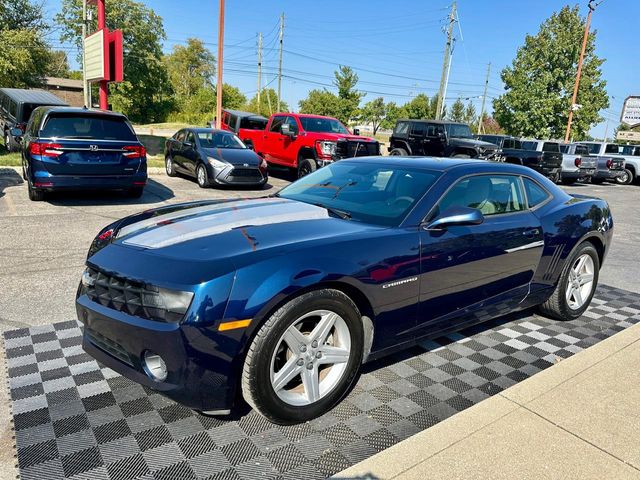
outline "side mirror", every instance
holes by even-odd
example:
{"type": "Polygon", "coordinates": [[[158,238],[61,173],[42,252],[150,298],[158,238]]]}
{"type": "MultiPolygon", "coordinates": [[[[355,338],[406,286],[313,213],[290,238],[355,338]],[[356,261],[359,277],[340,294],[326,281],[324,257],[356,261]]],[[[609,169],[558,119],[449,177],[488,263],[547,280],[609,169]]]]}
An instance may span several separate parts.
{"type": "Polygon", "coordinates": [[[11,128],[10,130],[10,134],[15,140],[19,142],[21,141],[24,134],[22,130],[18,128],[11,128]]]}
{"type": "Polygon", "coordinates": [[[450,226],[478,225],[483,223],[484,219],[482,212],[478,209],[467,207],[453,207],[448,209],[424,227],[427,230],[440,230],[450,226]]]}
{"type": "Polygon", "coordinates": [[[286,136],[293,136],[293,132],[291,130],[290,125],[285,123],[286,124],[282,124],[281,129],[281,134],[285,135],[286,136]]]}
{"type": "Polygon", "coordinates": [[[353,131],[353,135],[358,136],[360,135],[360,130],[358,128],[354,128],[353,131]]]}
{"type": "Polygon", "coordinates": [[[436,134],[436,136],[437,138],[442,140],[445,139],[445,135],[444,132],[438,131],[436,134]]]}

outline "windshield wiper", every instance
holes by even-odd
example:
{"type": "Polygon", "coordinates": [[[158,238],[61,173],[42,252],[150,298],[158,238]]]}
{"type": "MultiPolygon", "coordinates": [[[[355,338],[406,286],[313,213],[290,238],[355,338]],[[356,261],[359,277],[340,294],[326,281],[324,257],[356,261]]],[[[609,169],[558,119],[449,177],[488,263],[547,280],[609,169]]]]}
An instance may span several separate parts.
{"type": "Polygon", "coordinates": [[[336,209],[332,207],[329,207],[321,203],[313,203],[313,205],[326,209],[328,212],[344,220],[351,220],[352,216],[350,213],[342,210],[336,209]]]}
{"type": "Polygon", "coordinates": [[[345,184],[337,188],[335,193],[333,197],[331,198],[333,199],[337,198],[340,193],[344,188],[356,185],[359,182],[355,181],[351,181],[351,182],[345,184]]]}

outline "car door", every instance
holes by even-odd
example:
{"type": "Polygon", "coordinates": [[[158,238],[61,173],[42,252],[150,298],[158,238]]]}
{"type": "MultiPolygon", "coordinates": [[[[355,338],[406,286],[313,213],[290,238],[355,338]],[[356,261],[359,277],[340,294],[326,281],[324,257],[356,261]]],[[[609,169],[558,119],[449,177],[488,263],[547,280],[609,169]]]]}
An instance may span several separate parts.
{"type": "Polygon", "coordinates": [[[183,150],[183,143],[185,139],[186,134],[186,130],[181,130],[176,133],[171,141],[170,146],[170,152],[172,161],[174,166],[177,170],[184,171],[184,167],[183,150]]]}
{"type": "Polygon", "coordinates": [[[445,144],[445,130],[443,125],[439,124],[427,124],[424,142],[424,155],[439,157],[444,156],[445,144]]]}
{"type": "Polygon", "coordinates": [[[195,135],[192,130],[187,130],[182,150],[183,166],[186,171],[191,175],[195,176],[196,165],[197,161],[197,155],[195,135]]]}
{"type": "Polygon", "coordinates": [[[285,162],[282,157],[282,148],[284,137],[281,132],[281,128],[287,117],[283,115],[278,115],[273,117],[272,118],[268,130],[264,133],[265,148],[265,152],[263,152],[265,158],[268,162],[285,165],[285,162]]]}
{"type": "Polygon", "coordinates": [[[300,141],[299,139],[300,127],[295,117],[291,116],[286,116],[283,124],[288,125],[292,135],[282,135],[282,144],[281,157],[285,164],[290,167],[297,167],[298,154],[300,141]]]}
{"type": "Polygon", "coordinates": [[[409,144],[411,148],[411,155],[425,155],[425,138],[427,127],[427,123],[418,121],[411,123],[411,127],[409,131],[409,144]]]}
{"type": "Polygon", "coordinates": [[[544,244],[542,227],[538,218],[527,208],[520,176],[491,174],[470,176],[459,180],[444,194],[430,215],[429,222],[444,214],[452,207],[468,207],[480,209],[484,216],[484,222],[478,225],[456,226],[440,229],[429,230],[425,224],[420,233],[421,240],[420,310],[418,328],[434,331],[444,330],[467,323],[473,323],[513,310],[527,295],[528,287],[542,254],[544,244]]]}

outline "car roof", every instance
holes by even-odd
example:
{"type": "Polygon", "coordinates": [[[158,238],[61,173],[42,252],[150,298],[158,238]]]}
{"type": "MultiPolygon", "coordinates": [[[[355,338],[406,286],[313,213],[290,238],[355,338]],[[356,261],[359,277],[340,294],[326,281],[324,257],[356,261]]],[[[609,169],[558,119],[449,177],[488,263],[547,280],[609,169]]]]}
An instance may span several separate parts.
{"type": "Polygon", "coordinates": [[[429,157],[376,156],[378,157],[358,157],[340,160],[338,163],[350,162],[359,163],[379,163],[383,165],[392,167],[405,166],[412,168],[441,172],[460,169],[462,174],[469,173],[495,172],[510,173],[518,175],[523,174],[534,176],[535,172],[530,168],[514,164],[473,159],[429,157]]]}
{"type": "Polygon", "coordinates": [[[252,117],[261,119],[265,120],[269,120],[267,118],[261,115],[251,112],[229,109],[223,109],[224,111],[237,116],[244,117],[252,117]]]}
{"type": "Polygon", "coordinates": [[[235,135],[236,134],[232,131],[221,129],[202,127],[188,127],[183,130],[189,130],[196,133],[205,132],[223,133],[235,135]]]}
{"type": "Polygon", "coordinates": [[[123,114],[118,112],[114,112],[109,110],[97,109],[90,109],[82,107],[54,106],[43,106],[38,108],[44,109],[47,113],[58,113],[92,115],[104,115],[123,118],[127,117],[123,114]]]}
{"type": "Polygon", "coordinates": [[[0,92],[5,94],[12,99],[18,102],[25,103],[32,103],[56,105],[66,106],[68,104],[58,97],[47,91],[39,89],[29,89],[7,88],[0,88],[0,92]]]}
{"type": "Polygon", "coordinates": [[[447,124],[465,125],[469,125],[463,122],[459,122],[444,120],[419,119],[399,119],[398,122],[412,122],[429,123],[446,125],[447,124]]]}

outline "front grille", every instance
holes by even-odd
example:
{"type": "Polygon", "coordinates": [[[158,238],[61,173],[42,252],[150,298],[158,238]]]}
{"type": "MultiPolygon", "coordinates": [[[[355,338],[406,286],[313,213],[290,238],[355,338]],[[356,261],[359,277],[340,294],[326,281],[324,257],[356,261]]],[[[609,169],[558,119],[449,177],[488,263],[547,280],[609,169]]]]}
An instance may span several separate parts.
{"type": "Polygon", "coordinates": [[[130,356],[126,350],[118,343],[91,329],[85,326],[85,333],[90,341],[98,348],[132,367],[134,366],[130,356]]]}
{"type": "Polygon", "coordinates": [[[337,142],[335,158],[348,158],[364,156],[372,156],[379,155],[379,142],[371,142],[348,140],[341,140],[337,142]]]}
{"type": "Polygon", "coordinates": [[[261,173],[259,169],[238,168],[234,168],[228,175],[228,180],[238,182],[259,182],[263,178],[261,173]]]}
{"type": "Polygon", "coordinates": [[[167,322],[173,322],[181,320],[183,316],[166,310],[162,299],[157,288],[134,281],[99,271],[88,267],[85,273],[89,278],[83,282],[83,290],[89,299],[106,307],[138,317],[146,319],[167,322]]]}

